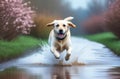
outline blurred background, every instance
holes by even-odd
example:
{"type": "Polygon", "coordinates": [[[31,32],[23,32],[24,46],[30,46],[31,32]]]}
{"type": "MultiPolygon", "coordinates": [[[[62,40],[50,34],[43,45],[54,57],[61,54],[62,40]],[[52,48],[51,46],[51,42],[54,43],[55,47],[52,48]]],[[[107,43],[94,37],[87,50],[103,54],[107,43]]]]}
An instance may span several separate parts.
{"type": "MultiPolygon", "coordinates": [[[[119,30],[118,30],[120,17],[119,14],[119,5],[120,1],[118,0],[26,0],[21,3],[26,3],[27,7],[26,5],[27,8],[29,4],[30,11],[34,11],[33,16],[32,14],[32,19],[31,19],[36,27],[32,27],[32,24],[29,20],[31,26],[26,29],[30,31],[31,29],[30,35],[39,38],[47,38],[49,33],[51,29],[51,28],[46,27],[45,25],[50,22],[56,19],[63,19],[69,16],[73,16],[74,18],[73,23],[77,25],[77,28],[73,29],[71,29],[72,31],[72,35],[75,35],[80,36],[78,35],[94,34],[109,31],[111,31],[116,35],[119,37],[120,37],[119,34],[120,36],[119,30]],[[118,7],[118,8],[114,8],[117,7],[118,7]],[[115,20],[118,19],[119,19],[119,20],[115,20]]],[[[24,26],[22,27],[25,23],[19,23],[19,22],[15,25],[17,25],[14,29],[19,28],[20,31],[18,31],[17,30],[16,35],[11,36],[11,37],[7,38],[9,35],[0,36],[1,39],[6,39],[10,40],[17,36],[18,35],[22,33],[23,34],[26,34],[27,32],[25,33],[25,29],[24,31],[22,31],[24,26]],[[18,27],[17,26],[19,26],[18,24],[22,24],[21,27],[18,27]]],[[[5,32],[3,28],[1,33],[0,31],[0,34],[5,34],[6,30],[5,32]]],[[[12,26],[12,24],[8,27],[13,26],[14,26],[14,23],[12,26]]],[[[27,19],[23,20],[26,21],[27,19]]],[[[11,32],[10,34],[12,35],[12,33],[11,32]]],[[[23,12],[25,12],[24,9],[23,12]]],[[[7,24],[7,22],[4,23],[7,24]]],[[[28,26],[27,23],[26,26],[28,26]]],[[[12,28],[7,28],[10,29],[12,28]]],[[[15,18],[17,18],[16,16],[15,18]]],[[[13,27],[12,29],[13,31],[13,27]]],[[[14,32],[13,33],[14,34],[15,34],[14,32]]],[[[26,11],[27,13],[27,10],[26,11]]]]}
{"type": "MultiPolygon", "coordinates": [[[[35,23],[37,26],[36,28],[32,29],[31,35],[39,37],[45,38],[47,37],[50,30],[49,29],[51,28],[46,28],[45,25],[53,20],[58,19],[64,19],[65,17],[72,16],[74,17],[73,23],[77,25],[77,28],[73,29],[71,29],[72,31],[72,35],[75,35],[80,36],[78,35],[94,34],[108,31],[114,30],[111,28],[116,28],[115,33],[117,29],[114,25],[110,27],[109,22],[110,24],[112,19],[109,18],[115,17],[114,12],[113,14],[110,12],[111,10],[114,11],[114,9],[109,10],[109,8],[113,7],[117,7],[114,5],[113,6],[113,2],[115,2],[115,0],[26,0],[31,2],[31,6],[34,7],[35,12],[36,10],[37,17],[35,19],[35,23]],[[111,16],[112,14],[112,17],[111,16]]],[[[115,31],[111,31],[113,32],[115,31]]],[[[118,33],[117,35],[119,35],[118,33]]],[[[119,13],[118,14],[119,16],[119,13]]]]}

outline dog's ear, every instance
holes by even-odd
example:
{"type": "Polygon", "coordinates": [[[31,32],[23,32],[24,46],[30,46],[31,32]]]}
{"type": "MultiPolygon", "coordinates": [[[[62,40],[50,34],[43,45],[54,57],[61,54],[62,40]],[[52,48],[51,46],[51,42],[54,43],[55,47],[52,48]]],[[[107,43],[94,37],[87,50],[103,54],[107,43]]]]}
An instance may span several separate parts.
{"type": "Polygon", "coordinates": [[[68,22],[68,25],[74,28],[77,26],[71,22],[68,22]]]}
{"type": "Polygon", "coordinates": [[[54,20],[53,22],[46,24],[46,26],[54,26],[54,20]]]}
{"type": "Polygon", "coordinates": [[[74,17],[70,17],[72,16],[66,18],[63,20],[70,21],[73,19],[74,19],[74,17]]]}

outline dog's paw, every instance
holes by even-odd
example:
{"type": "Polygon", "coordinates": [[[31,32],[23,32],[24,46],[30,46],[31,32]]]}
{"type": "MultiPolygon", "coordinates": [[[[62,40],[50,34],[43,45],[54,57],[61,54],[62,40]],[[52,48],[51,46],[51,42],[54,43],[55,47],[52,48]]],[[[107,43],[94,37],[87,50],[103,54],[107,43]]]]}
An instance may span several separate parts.
{"type": "Polygon", "coordinates": [[[70,60],[69,59],[71,54],[67,54],[65,58],[66,61],[70,60]]]}
{"type": "Polygon", "coordinates": [[[60,59],[60,54],[58,53],[54,53],[52,52],[56,59],[60,59]]]}
{"type": "Polygon", "coordinates": [[[60,59],[60,55],[58,54],[59,55],[54,55],[56,59],[60,59]]]}
{"type": "Polygon", "coordinates": [[[57,57],[55,56],[56,59],[60,59],[60,57],[57,57]]]}

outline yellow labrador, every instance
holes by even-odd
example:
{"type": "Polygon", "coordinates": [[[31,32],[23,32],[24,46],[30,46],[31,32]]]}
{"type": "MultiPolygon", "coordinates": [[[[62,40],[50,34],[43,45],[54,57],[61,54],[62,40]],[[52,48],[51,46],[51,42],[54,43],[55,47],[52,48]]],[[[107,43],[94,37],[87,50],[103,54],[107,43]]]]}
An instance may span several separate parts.
{"type": "Polygon", "coordinates": [[[51,47],[51,51],[54,55],[56,58],[57,59],[61,58],[60,57],[60,52],[64,51],[65,49],[67,52],[65,59],[66,61],[69,60],[71,53],[71,38],[70,27],[76,28],[75,27],[77,26],[75,25],[70,21],[74,18],[72,17],[68,17],[63,20],[55,20],[52,22],[47,24],[47,26],[53,26],[54,27],[51,31],[49,36],[49,40],[48,41],[51,47]]]}

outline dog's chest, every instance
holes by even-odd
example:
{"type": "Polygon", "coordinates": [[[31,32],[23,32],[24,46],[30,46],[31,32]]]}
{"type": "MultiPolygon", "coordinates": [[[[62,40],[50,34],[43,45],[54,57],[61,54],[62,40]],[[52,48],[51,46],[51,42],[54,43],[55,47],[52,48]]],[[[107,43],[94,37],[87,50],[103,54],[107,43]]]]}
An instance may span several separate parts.
{"type": "Polygon", "coordinates": [[[66,48],[67,47],[65,42],[61,41],[60,41],[58,42],[57,42],[55,46],[57,49],[57,50],[61,52],[65,50],[66,48]]]}

